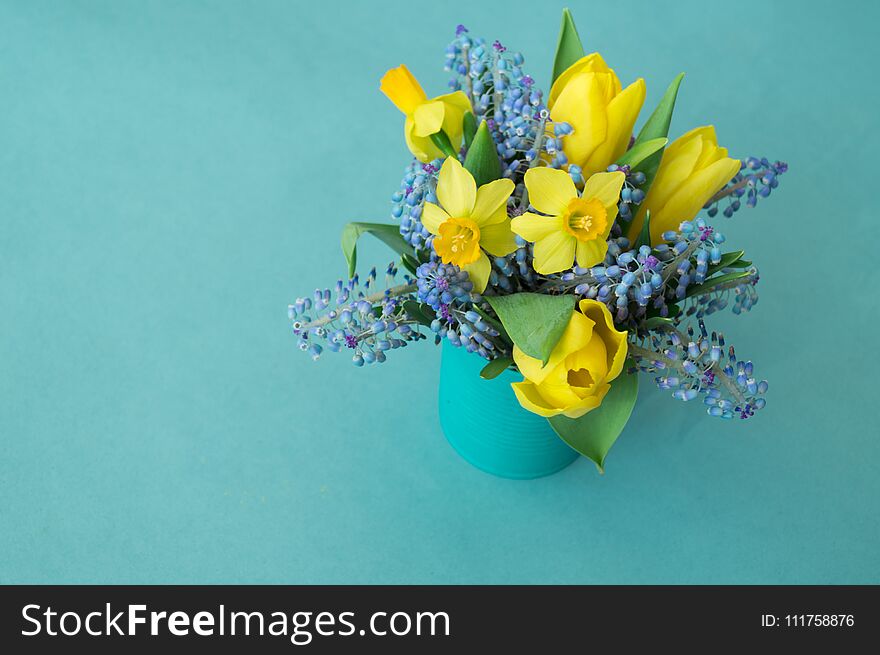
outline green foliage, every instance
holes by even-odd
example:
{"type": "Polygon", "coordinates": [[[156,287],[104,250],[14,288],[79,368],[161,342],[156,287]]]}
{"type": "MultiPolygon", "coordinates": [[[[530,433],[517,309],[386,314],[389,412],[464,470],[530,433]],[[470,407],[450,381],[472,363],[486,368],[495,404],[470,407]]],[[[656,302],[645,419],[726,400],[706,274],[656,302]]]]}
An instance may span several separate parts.
{"type": "Polygon", "coordinates": [[[505,356],[506,357],[500,357],[488,362],[480,372],[480,377],[486,380],[494,379],[513,364],[513,359],[505,356]]]}
{"type": "MultiPolygon", "coordinates": [[[[641,130],[633,146],[633,150],[640,145],[659,138],[667,138],[673,112],[679,87],[685,73],[680,73],[670,84],[660,102],[641,130]]],[[[646,175],[646,181],[641,187],[646,193],[656,174],[662,156],[663,148],[659,148],[633,168],[642,172],[646,175]]]]}
{"type": "Polygon", "coordinates": [[[497,314],[510,338],[524,353],[545,363],[549,360],[551,353],[567,327],[574,309],[575,297],[571,294],[556,296],[532,293],[518,293],[505,296],[485,297],[497,314]]]}
{"type": "Polygon", "coordinates": [[[446,156],[457,156],[456,151],[451,142],[447,134],[442,130],[429,136],[430,137],[435,146],[446,156]]]}
{"type": "Polygon", "coordinates": [[[567,68],[584,56],[584,50],[576,28],[569,8],[563,8],[562,19],[558,41],[554,60],[552,81],[554,82],[567,68]]]}
{"type": "Polygon", "coordinates": [[[341,246],[349,267],[349,276],[351,277],[355,274],[357,261],[357,243],[361,234],[369,233],[379,239],[399,254],[412,256],[412,246],[406,242],[399,232],[398,226],[391,224],[368,223],[362,222],[351,222],[344,226],[341,237],[341,246]]]}
{"type": "Polygon", "coordinates": [[[463,165],[473,176],[478,186],[484,185],[501,177],[502,170],[496,147],[485,121],[482,121],[479,126],[469,148],[463,165]]]}
{"type": "Polygon", "coordinates": [[[611,387],[599,407],[576,419],[572,419],[559,415],[548,419],[552,428],[568,445],[595,463],[600,472],[604,472],[604,462],[608,452],[619,436],[629,419],[638,394],[638,375],[624,372],[611,383],[611,387]]]}
{"type": "Polygon", "coordinates": [[[634,169],[646,159],[666,146],[669,138],[663,137],[640,142],[635,144],[620,157],[617,162],[619,166],[627,165],[634,169]]]}
{"type": "Polygon", "coordinates": [[[463,119],[463,135],[465,148],[470,148],[472,142],[477,130],[476,118],[472,112],[465,112],[463,119]]]}

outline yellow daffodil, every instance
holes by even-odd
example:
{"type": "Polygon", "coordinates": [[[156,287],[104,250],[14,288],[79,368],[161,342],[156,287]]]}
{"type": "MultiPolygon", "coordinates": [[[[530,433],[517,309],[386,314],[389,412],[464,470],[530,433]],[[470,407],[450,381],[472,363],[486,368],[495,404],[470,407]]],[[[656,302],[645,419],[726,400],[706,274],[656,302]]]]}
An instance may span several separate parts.
{"type": "Polygon", "coordinates": [[[513,358],[525,380],[511,385],[522,407],[541,416],[548,417],[562,414],[570,418],[578,418],[599,406],[610,388],[610,383],[621,373],[627,353],[627,334],[616,330],[610,313],[605,304],[595,300],[585,299],[579,302],[579,311],[574,311],[568,325],[545,366],[539,359],[530,357],[514,345],[513,358]]]}
{"type": "Polygon", "coordinates": [[[434,144],[430,137],[442,130],[449,137],[452,147],[457,151],[461,144],[463,132],[463,119],[465,112],[471,111],[471,105],[464,93],[459,91],[429,99],[416,79],[405,66],[401,65],[386,72],[380,83],[380,89],[406,117],[404,130],[407,146],[416,158],[425,163],[444,156],[443,152],[434,144]]]}
{"type": "Polygon", "coordinates": [[[647,195],[631,225],[629,234],[631,238],[640,233],[646,212],[650,211],[650,228],[652,245],[659,243],[663,232],[677,229],[681,222],[693,219],[708,200],[736,175],[740,168],[740,161],[727,156],[727,149],[718,146],[714,126],[704,126],[695,129],[678,138],[665,149],[656,175],[647,195]]]}
{"type": "Polygon", "coordinates": [[[581,167],[585,176],[604,170],[618,159],[627,149],[634,125],[645,98],[645,83],[641,78],[621,91],[621,82],[597,52],[582,58],[569,67],[553,83],[548,101],[552,121],[570,123],[574,133],[564,137],[562,145],[569,162],[581,167]]]}
{"type": "Polygon", "coordinates": [[[617,204],[625,176],[621,171],[597,173],[588,179],[580,196],[569,174],[562,170],[546,168],[532,168],[525,173],[525,182],[531,206],[546,216],[528,212],[512,220],[511,227],[513,231],[527,241],[534,243],[534,270],[545,275],[571,269],[575,261],[582,267],[592,266],[602,261],[607,253],[607,239],[617,214],[617,204]]]}
{"type": "Polygon", "coordinates": [[[491,263],[486,253],[496,256],[506,256],[517,249],[515,238],[511,231],[507,211],[507,201],[514,189],[514,183],[508,179],[495,180],[478,188],[472,175],[454,157],[447,157],[440,170],[436,193],[440,206],[425,201],[421,218],[422,223],[434,237],[433,246],[443,263],[456,265],[467,272],[477,293],[482,293],[486,288],[491,269],[491,263]]]}

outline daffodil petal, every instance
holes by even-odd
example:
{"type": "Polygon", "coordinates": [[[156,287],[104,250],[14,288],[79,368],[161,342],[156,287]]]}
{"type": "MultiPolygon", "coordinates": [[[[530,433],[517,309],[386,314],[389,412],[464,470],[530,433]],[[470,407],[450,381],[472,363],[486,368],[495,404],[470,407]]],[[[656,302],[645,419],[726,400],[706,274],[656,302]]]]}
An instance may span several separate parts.
{"type": "Polygon", "coordinates": [[[532,213],[527,212],[511,220],[511,227],[514,232],[527,241],[533,243],[548,236],[553,233],[562,231],[562,220],[560,216],[542,216],[532,213]]]}
{"type": "Polygon", "coordinates": [[[415,111],[416,107],[428,98],[418,82],[405,65],[401,65],[386,72],[380,82],[380,89],[403,114],[410,115],[415,111]]]}
{"type": "Polygon", "coordinates": [[[597,173],[589,177],[585,184],[584,189],[581,195],[584,199],[596,198],[607,208],[618,205],[621,189],[625,180],[625,174],[619,170],[614,172],[605,172],[597,173]]]}
{"type": "Polygon", "coordinates": [[[472,175],[462,166],[458,160],[451,156],[446,158],[440,170],[436,193],[439,201],[444,210],[454,217],[469,217],[473,210],[476,198],[476,184],[472,175]]]}
{"type": "Polygon", "coordinates": [[[603,261],[608,249],[608,244],[606,238],[602,237],[588,242],[578,242],[576,248],[576,258],[578,266],[585,268],[595,266],[603,261]]]}
{"type": "Polygon", "coordinates": [[[481,227],[480,246],[493,256],[505,256],[517,250],[517,246],[515,238],[510,226],[509,220],[481,227]]]}
{"type": "Polygon", "coordinates": [[[593,331],[600,337],[606,345],[608,358],[605,379],[610,381],[614,379],[621,373],[628,351],[627,332],[619,331],[615,328],[612,316],[606,305],[596,300],[584,299],[579,302],[579,311],[594,323],[593,331]]]}
{"type": "Polygon", "coordinates": [[[443,154],[433,143],[429,137],[419,137],[415,135],[415,123],[413,117],[409,116],[406,119],[404,129],[405,140],[408,148],[417,159],[423,163],[427,163],[443,156],[443,154]]]}
{"type": "Polygon", "coordinates": [[[429,232],[434,235],[439,234],[439,227],[444,222],[451,217],[440,207],[430,202],[425,202],[423,206],[422,213],[420,219],[422,223],[429,232]]]}
{"type": "Polygon", "coordinates": [[[541,167],[529,169],[525,174],[524,179],[529,196],[530,205],[540,212],[551,215],[559,215],[565,210],[572,199],[577,197],[577,189],[569,174],[563,170],[541,167]]]}
{"type": "Polygon", "coordinates": [[[559,231],[550,234],[534,243],[534,270],[543,275],[547,275],[560,272],[571,268],[574,262],[576,238],[565,232],[559,231]]]}
{"type": "Polygon", "coordinates": [[[523,408],[538,415],[545,417],[550,417],[562,413],[562,410],[549,406],[537,391],[535,385],[527,380],[516,383],[512,383],[511,386],[519,402],[523,408]]]}
{"type": "Polygon", "coordinates": [[[434,101],[422,103],[418,106],[413,113],[414,125],[414,135],[421,137],[427,137],[440,131],[443,124],[445,113],[445,105],[441,102],[434,101]]]}
{"type": "Polygon", "coordinates": [[[506,208],[507,202],[515,187],[511,179],[503,179],[495,180],[479,187],[476,193],[476,197],[471,217],[481,228],[485,225],[498,221],[499,209],[504,209],[503,218],[507,216],[506,208]]]}
{"type": "Polygon", "coordinates": [[[487,285],[491,270],[491,264],[485,253],[481,252],[479,258],[475,261],[471,263],[463,265],[461,268],[467,272],[474,287],[475,293],[483,293],[487,285]]]}

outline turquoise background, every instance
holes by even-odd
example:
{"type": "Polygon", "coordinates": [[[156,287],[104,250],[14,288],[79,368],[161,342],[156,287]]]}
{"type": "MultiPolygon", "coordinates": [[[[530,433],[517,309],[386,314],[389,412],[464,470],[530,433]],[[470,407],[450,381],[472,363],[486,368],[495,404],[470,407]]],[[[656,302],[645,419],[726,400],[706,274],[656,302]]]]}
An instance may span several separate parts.
{"type": "MultiPolygon", "coordinates": [[[[435,404],[440,351],[427,345],[395,353],[384,366],[358,371],[341,355],[314,363],[298,351],[286,319],[286,303],[344,273],[337,235],[348,220],[386,220],[406,158],[401,117],[377,89],[384,70],[405,61],[432,94],[444,91],[443,50],[457,23],[524,52],[530,71],[546,88],[561,6],[529,2],[411,3],[175,2],[1,2],[0,7],[0,536],[0,582],[568,583],[877,583],[880,536],[876,370],[878,309],[874,195],[877,148],[877,3],[772,2],[753,7],[703,2],[570,3],[588,49],[600,50],[626,83],[644,75],[650,109],[676,72],[687,70],[672,130],[676,135],[709,121],[735,155],[763,154],[791,162],[778,194],[718,226],[761,267],[761,302],[751,314],[714,321],[770,381],[769,406],[749,423],[712,421],[699,405],[685,406],[646,382],[633,419],[608,458],[604,477],[584,460],[549,478],[525,482],[496,479],[465,464],[442,438],[435,404]]],[[[390,255],[380,244],[365,244],[360,261],[386,264],[390,255]]]]}

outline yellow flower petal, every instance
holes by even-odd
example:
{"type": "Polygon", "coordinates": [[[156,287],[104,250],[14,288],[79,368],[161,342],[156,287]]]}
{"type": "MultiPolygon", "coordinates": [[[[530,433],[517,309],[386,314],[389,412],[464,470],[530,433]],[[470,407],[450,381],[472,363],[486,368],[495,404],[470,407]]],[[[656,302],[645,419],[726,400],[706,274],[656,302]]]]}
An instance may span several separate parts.
{"type": "Polygon", "coordinates": [[[419,104],[425,101],[427,97],[421,86],[404,64],[392,69],[385,73],[380,83],[380,89],[395,105],[400,111],[407,115],[411,115],[419,104]]]}
{"type": "Polygon", "coordinates": [[[564,416],[573,419],[577,419],[600,406],[602,401],[610,389],[610,385],[606,383],[599,386],[594,394],[586,397],[578,403],[567,408],[562,412],[564,416]]]}
{"type": "Polygon", "coordinates": [[[415,135],[415,121],[410,115],[405,120],[404,132],[406,143],[408,148],[417,159],[423,163],[427,163],[444,156],[442,152],[435,146],[429,137],[419,137],[415,135]]]}
{"type": "Polygon", "coordinates": [[[507,202],[515,187],[513,181],[505,178],[493,181],[478,188],[476,194],[476,199],[470,216],[481,228],[485,226],[507,218],[507,202]]]}
{"type": "Polygon", "coordinates": [[[606,345],[608,358],[606,380],[610,381],[616,378],[621,372],[628,352],[627,333],[619,331],[614,327],[613,319],[607,306],[603,303],[590,299],[582,299],[579,304],[580,311],[594,323],[593,332],[600,336],[606,345]]]}
{"type": "Polygon", "coordinates": [[[577,190],[570,176],[563,170],[541,167],[529,169],[525,174],[524,179],[528,192],[530,204],[541,213],[552,215],[559,215],[566,209],[571,199],[577,197],[577,190]]]}
{"type": "Polygon", "coordinates": [[[676,229],[682,221],[693,219],[709,198],[726,185],[740,169],[740,160],[726,158],[716,162],[692,175],[680,186],[676,192],[658,213],[655,221],[652,213],[651,228],[651,235],[652,243],[658,243],[664,231],[676,229]]]}
{"type": "Polygon", "coordinates": [[[553,82],[547,102],[547,108],[552,109],[557,99],[561,92],[575,75],[586,72],[614,73],[608,67],[599,53],[592,53],[583,57],[571,65],[553,82]]]}
{"type": "Polygon", "coordinates": [[[431,234],[435,235],[439,234],[439,227],[444,222],[451,217],[440,207],[430,202],[425,202],[420,219],[422,223],[431,234]]]}
{"type": "Polygon", "coordinates": [[[474,287],[474,292],[479,293],[483,293],[487,285],[491,270],[491,264],[485,253],[481,252],[479,258],[474,262],[462,266],[461,268],[467,272],[474,287]]]}
{"type": "Polygon", "coordinates": [[[527,241],[533,243],[548,236],[553,233],[563,231],[561,216],[542,216],[532,213],[527,212],[511,220],[511,227],[514,232],[527,241]]]}
{"type": "Polygon", "coordinates": [[[515,394],[522,407],[534,413],[544,417],[550,417],[562,413],[562,410],[550,406],[539,394],[534,384],[526,380],[520,382],[510,384],[515,394]]]}
{"type": "Polygon", "coordinates": [[[443,124],[445,113],[445,107],[442,102],[434,101],[421,103],[415,110],[412,115],[414,120],[414,134],[419,137],[427,137],[440,131],[443,124]]]}
{"type": "MultiPolygon", "coordinates": [[[[563,138],[563,148],[570,162],[583,166],[591,155],[596,147],[604,142],[608,133],[607,106],[606,92],[607,84],[602,83],[595,73],[581,73],[573,77],[561,92],[551,112],[552,121],[565,122],[571,125],[575,132],[563,138]]],[[[587,174],[594,171],[583,171],[587,174]]]]}
{"type": "Polygon", "coordinates": [[[608,102],[606,110],[607,132],[605,140],[593,150],[583,167],[583,174],[589,175],[595,172],[603,171],[626,151],[632,134],[633,128],[644,101],[646,92],[645,81],[640,78],[608,102]]]}
{"type": "Polygon", "coordinates": [[[527,355],[514,344],[513,357],[521,373],[527,378],[537,384],[543,383],[547,376],[570,355],[590,340],[593,332],[594,322],[580,312],[572,312],[571,318],[559,341],[554,348],[546,366],[538,359],[527,355]]]}
{"type": "Polygon", "coordinates": [[[446,158],[440,170],[436,194],[443,209],[453,217],[469,217],[473,210],[476,197],[476,184],[472,175],[462,166],[458,160],[451,156],[446,158]]]}
{"type": "Polygon", "coordinates": [[[593,337],[565,359],[565,369],[570,370],[586,369],[596,384],[605,380],[610,364],[605,343],[599,331],[603,328],[597,324],[593,329],[593,337]]]}
{"type": "Polygon", "coordinates": [[[566,232],[562,231],[550,234],[534,243],[534,270],[543,275],[547,275],[560,272],[572,268],[574,263],[575,249],[577,239],[566,232]]]}
{"type": "Polygon", "coordinates": [[[619,170],[614,172],[605,172],[597,173],[589,177],[586,182],[581,197],[585,199],[596,198],[608,209],[613,206],[617,206],[619,200],[621,189],[625,180],[625,174],[619,170]]]}
{"type": "Polygon", "coordinates": [[[493,256],[505,256],[514,252],[517,248],[516,240],[510,226],[510,222],[507,220],[489,225],[481,226],[480,246],[493,256]]]}
{"type": "Polygon", "coordinates": [[[587,242],[578,242],[576,249],[576,258],[578,266],[585,268],[595,266],[603,261],[607,252],[608,248],[607,236],[587,242]]]}

